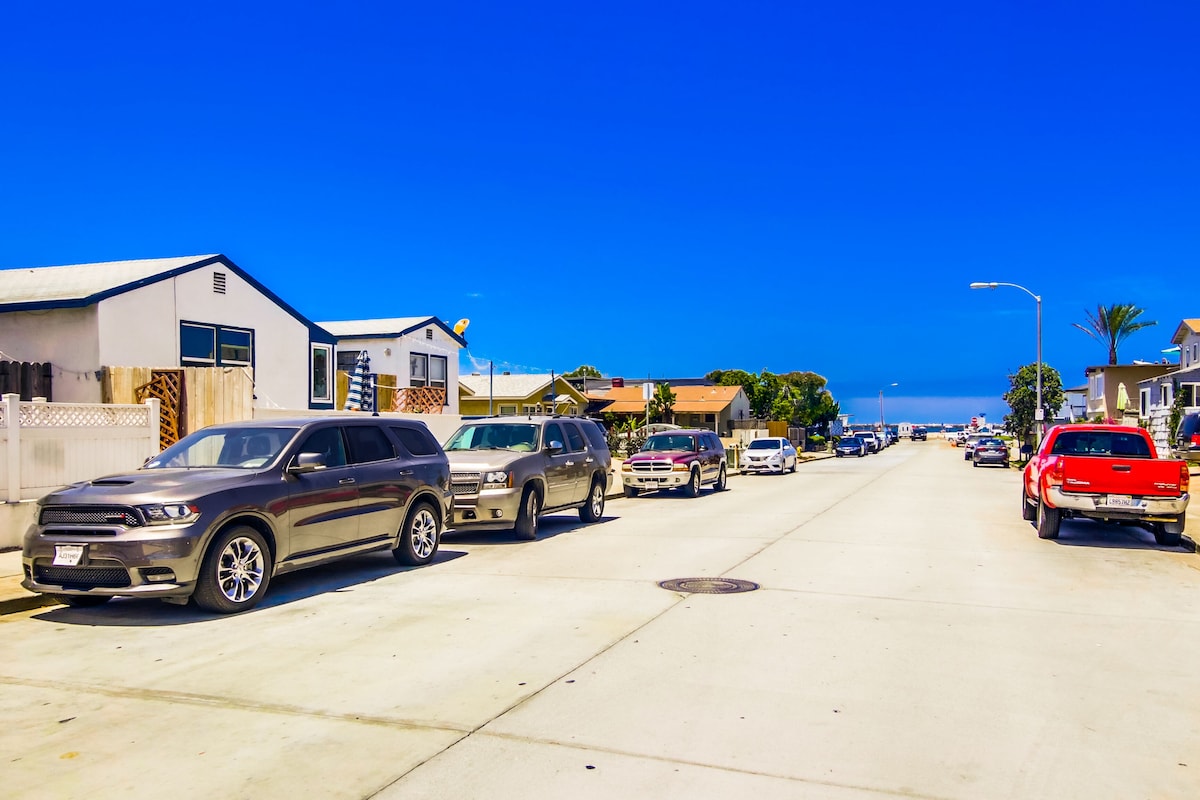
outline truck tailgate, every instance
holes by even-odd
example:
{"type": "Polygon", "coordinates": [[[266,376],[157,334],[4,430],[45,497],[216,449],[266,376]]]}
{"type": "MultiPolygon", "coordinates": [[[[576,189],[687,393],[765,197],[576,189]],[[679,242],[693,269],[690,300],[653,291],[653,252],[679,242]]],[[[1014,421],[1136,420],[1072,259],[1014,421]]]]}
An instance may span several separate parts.
{"type": "Polygon", "coordinates": [[[1178,497],[1181,493],[1180,486],[1181,468],[1179,462],[1166,460],[1110,457],[1060,456],[1063,460],[1063,490],[1070,492],[1086,492],[1151,497],[1178,497]]]}

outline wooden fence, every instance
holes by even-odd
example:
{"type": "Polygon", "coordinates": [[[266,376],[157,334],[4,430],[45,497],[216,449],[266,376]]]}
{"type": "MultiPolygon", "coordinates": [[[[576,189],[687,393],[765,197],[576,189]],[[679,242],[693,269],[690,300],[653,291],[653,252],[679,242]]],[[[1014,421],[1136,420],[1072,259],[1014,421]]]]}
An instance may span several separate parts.
{"type": "MultiPolygon", "coordinates": [[[[213,367],[172,368],[184,372],[184,414],[181,419],[180,432],[181,436],[212,424],[249,420],[254,417],[253,382],[249,369],[213,367]]],[[[102,399],[107,403],[137,403],[135,389],[150,382],[154,369],[147,367],[105,367],[102,383],[102,399]]]]}
{"type": "Polygon", "coordinates": [[[52,365],[48,363],[38,363],[7,361],[0,361],[0,395],[15,393],[23,400],[30,401],[36,396],[52,401],[52,365]]]}

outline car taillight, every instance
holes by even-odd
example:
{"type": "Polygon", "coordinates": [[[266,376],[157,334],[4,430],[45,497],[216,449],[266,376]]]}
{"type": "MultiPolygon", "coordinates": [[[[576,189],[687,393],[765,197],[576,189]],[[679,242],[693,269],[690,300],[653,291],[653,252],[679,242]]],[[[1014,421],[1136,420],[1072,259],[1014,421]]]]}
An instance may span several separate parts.
{"type": "Polygon", "coordinates": [[[1191,447],[1200,447],[1200,434],[1193,434],[1190,438],[1190,443],[1191,447]]]}
{"type": "Polygon", "coordinates": [[[1180,464],[1180,479],[1179,481],[1181,494],[1189,491],[1190,481],[1189,463],[1183,460],[1180,464]]]}
{"type": "Polygon", "coordinates": [[[1044,472],[1043,475],[1046,486],[1063,486],[1065,479],[1065,468],[1063,460],[1055,458],[1049,469],[1044,472]]]}

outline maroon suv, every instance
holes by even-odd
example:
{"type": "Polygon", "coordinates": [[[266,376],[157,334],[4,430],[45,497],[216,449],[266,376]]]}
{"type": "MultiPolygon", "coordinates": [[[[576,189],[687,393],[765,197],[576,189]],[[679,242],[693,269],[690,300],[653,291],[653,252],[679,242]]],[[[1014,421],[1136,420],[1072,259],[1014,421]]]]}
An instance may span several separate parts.
{"type": "Polygon", "coordinates": [[[647,438],[642,450],[624,461],[620,469],[625,497],[635,497],[642,491],[681,487],[688,496],[698,496],[703,485],[712,485],[715,491],[724,491],[727,483],[727,463],[725,450],[719,438],[712,431],[680,429],[653,434],[647,438]]]}

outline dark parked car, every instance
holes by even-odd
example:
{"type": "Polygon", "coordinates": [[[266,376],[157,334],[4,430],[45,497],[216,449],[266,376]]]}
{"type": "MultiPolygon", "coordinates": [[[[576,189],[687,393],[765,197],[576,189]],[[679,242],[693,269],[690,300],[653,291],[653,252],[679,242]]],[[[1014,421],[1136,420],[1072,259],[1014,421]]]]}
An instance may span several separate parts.
{"type": "Polygon", "coordinates": [[[1184,415],[1181,419],[1173,440],[1171,449],[1174,456],[1189,462],[1200,462],[1200,413],[1192,412],[1184,415]]]}
{"type": "Polygon", "coordinates": [[[922,426],[913,426],[910,436],[910,440],[914,441],[918,440],[925,441],[927,440],[927,429],[922,426]]]}
{"type": "Polygon", "coordinates": [[[838,443],[835,448],[835,457],[852,456],[861,457],[867,455],[868,449],[868,445],[863,439],[856,436],[844,436],[838,443]]]}
{"type": "Polygon", "coordinates": [[[985,438],[975,443],[972,453],[973,466],[977,467],[983,464],[998,464],[1004,467],[1009,466],[1009,453],[1008,444],[999,438],[985,438]]]}
{"type": "Polygon", "coordinates": [[[450,468],[442,448],[422,423],[378,417],[350,418],[314,417],[210,426],[185,437],[137,470],[70,485],[40,499],[36,523],[25,535],[23,548],[24,586],[34,592],[55,595],[71,606],[93,606],[117,596],[156,597],[175,602],[191,601],[205,610],[226,613],[248,610],[260,602],[273,576],[369,551],[389,548],[399,563],[422,566],[433,559],[451,509],[450,468]]]}

